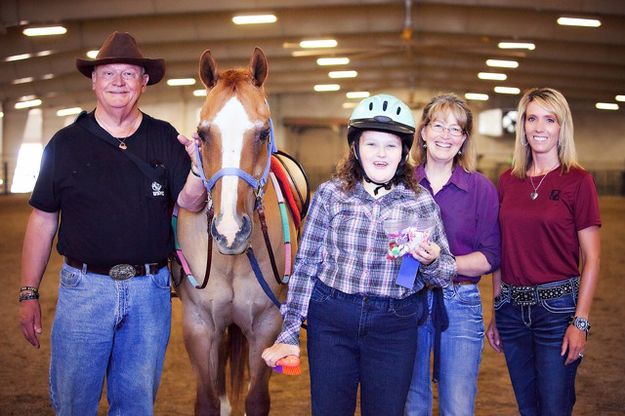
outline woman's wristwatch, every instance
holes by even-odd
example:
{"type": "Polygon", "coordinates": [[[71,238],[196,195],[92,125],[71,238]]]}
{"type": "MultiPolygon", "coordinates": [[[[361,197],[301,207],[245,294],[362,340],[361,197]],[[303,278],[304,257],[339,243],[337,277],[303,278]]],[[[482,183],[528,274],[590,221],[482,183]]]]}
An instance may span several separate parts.
{"type": "Polygon", "coordinates": [[[588,320],[585,318],[577,316],[571,316],[570,320],[569,321],[569,325],[573,325],[578,329],[587,333],[590,331],[591,326],[588,320]]]}

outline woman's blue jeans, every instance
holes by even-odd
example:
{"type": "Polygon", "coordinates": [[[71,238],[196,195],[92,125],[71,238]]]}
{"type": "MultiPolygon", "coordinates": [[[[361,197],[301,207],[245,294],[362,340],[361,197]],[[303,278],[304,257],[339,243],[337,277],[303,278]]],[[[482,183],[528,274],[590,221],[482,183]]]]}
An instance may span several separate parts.
{"type": "MultiPolygon", "coordinates": [[[[449,321],[449,327],[441,333],[440,366],[438,387],[439,397],[439,412],[441,416],[449,415],[458,416],[465,415],[470,416],[474,414],[474,405],[477,392],[477,380],[483,347],[484,331],[481,298],[477,284],[451,285],[443,289],[443,301],[449,321]]],[[[424,324],[419,326],[416,357],[410,389],[407,398],[405,416],[432,416],[431,359],[431,354],[433,350],[434,332],[431,315],[433,298],[432,291],[427,291],[427,298],[430,315],[424,324]]]]}
{"type": "Polygon", "coordinates": [[[362,416],[402,416],[413,367],[417,336],[417,322],[421,315],[421,302],[418,294],[399,300],[398,299],[352,295],[335,290],[317,281],[310,300],[308,315],[307,345],[310,367],[312,414],[318,416],[341,416],[354,415],[358,387],[360,383],[360,408],[362,416]]]}
{"type": "MultiPolygon", "coordinates": [[[[513,302],[508,294],[503,294],[495,299],[496,324],[500,335],[509,372],[520,413],[524,416],[557,416],[571,415],[576,398],[575,393],[575,377],[581,358],[568,365],[564,365],[566,355],[560,356],[562,342],[570,316],[575,313],[577,293],[572,293],[555,299],[545,300],[533,305],[518,305],[513,302]]],[[[541,287],[557,286],[563,282],[555,282],[541,287]]]]}
{"type": "Polygon", "coordinates": [[[109,276],[87,273],[64,264],[60,274],[60,284],[58,300],[51,338],[50,394],[53,407],[57,415],[96,415],[105,377],[107,381],[107,395],[110,415],[152,415],[171,325],[171,306],[168,268],[164,267],[156,274],[136,277],[123,281],[112,280],[109,276]]]}

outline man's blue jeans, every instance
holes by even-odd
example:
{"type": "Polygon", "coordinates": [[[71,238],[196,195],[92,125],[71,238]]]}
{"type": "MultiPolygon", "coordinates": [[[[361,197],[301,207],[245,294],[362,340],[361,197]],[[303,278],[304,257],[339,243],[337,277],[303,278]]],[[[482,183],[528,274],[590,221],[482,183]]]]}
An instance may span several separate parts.
{"type": "MultiPolygon", "coordinates": [[[[477,392],[477,380],[483,345],[484,330],[480,292],[476,284],[451,285],[443,289],[443,299],[449,322],[448,328],[441,333],[440,368],[438,385],[439,397],[439,412],[441,416],[450,415],[459,416],[463,415],[472,416],[474,412],[475,397],[477,392]]],[[[432,416],[431,362],[430,357],[433,350],[434,330],[431,317],[433,297],[432,291],[428,291],[428,306],[430,315],[425,323],[419,326],[416,357],[411,384],[406,403],[405,416],[432,416]]]]}
{"type": "Polygon", "coordinates": [[[87,273],[64,264],[60,274],[60,284],[58,300],[51,337],[50,395],[54,410],[59,415],[96,415],[105,377],[107,381],[107,394],[110,415],[152,415],[171,325],[171,307],[168,268],[163,268],[155,275],[137,276],[125,281],[114,281],[109,276],[87,273]]]}
{"type": "MultiPolygon", "coordinates": [[[[503,294],[495,299],[496,324],[501,338],[509,372],[520,413],[524,416],[535,416],[539,415],[550,416],[571,415],[576,398],[575,393],[575,375],[581,359],[565,366],[566,355],[560,356],[562,342],[570,316],[575,313],[577,293],[572,293],[559,298],[541,301],[537,304],[521,306],[514,303],[509,296],[503,294]]],[[[556,282],[553,284],[540,286],[545,287],[558,285],[563,282],[556,282]]]]}
{"type": "Polygon", "coordinates": [[[352,416],[355,412],[358,383],[361,388],[360,407],[362,416],[402,416],[406,396],[410,382],[417,337],[417,322],[421,315],[421,302],[417,294],[401,300],[346,294],[329,287],[318,281],[315,286],[309,303],[307,337],[308,355],[310,366],[312,414],[316,416],[352,416]]]}

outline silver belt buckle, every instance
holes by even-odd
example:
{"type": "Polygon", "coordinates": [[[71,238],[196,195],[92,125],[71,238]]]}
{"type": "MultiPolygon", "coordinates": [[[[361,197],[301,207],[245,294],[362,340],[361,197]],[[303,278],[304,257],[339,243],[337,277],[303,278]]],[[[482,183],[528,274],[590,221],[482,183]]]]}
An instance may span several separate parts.
{"type": "Polygon", "coordinates": [[[114,280],[126,280],[131,278],[135,276],[136,272],[135,268],[131,265],[127,264],[119,264],[112,267],[109,272],[109,276],[114,280]]]}
{"type": "Polygon", "coordinates": [[[532,287],[517,287],[512,289],[512,294],[511,296],[514,302],[515,303],[520,306],[529,306],[534,305],[538,303],[538,296],[536,290],[532,287]]]}

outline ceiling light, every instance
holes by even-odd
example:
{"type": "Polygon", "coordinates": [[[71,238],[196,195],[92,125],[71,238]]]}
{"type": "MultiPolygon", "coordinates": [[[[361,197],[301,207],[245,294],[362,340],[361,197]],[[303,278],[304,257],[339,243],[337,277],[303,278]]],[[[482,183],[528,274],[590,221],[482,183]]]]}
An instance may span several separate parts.
{"type": "Polygon", "coordinates": [[[26,108],[35,107],[41,105],[42,103],[41,99],[31,99],[33,100],[21,101],[15,103],[14,108],[17,109],[22,109],[26,108]]]}
{"type": "Polygon", "coordinates": [[[91,50],[86,53],[86,56],[91,59],[95,59],[97,56],[99,52],[99,50],[91,50]]]}
{"type": "Polygon", "coordinates": [[[352,78],[357,77],[358,73],[354,70],[348,70],[344,71],[330,71],[328,74],[329,77],[334,79],[341,78],[352,78]]]}
{"type": "Polygon", "coordinates": [[[302,48],[332,48],[338,45],[337,41],[333,39],[319,39],[317,40],[309,40],[301,41],[298,45],[302,48]]]}
{"type": "Polygon", "coordinates": [[[4,117],[4,113],[1,111],[0,112],[0,118],[3,118],[4,117]]]}
{"type": "Polygon", "coordinates": [[[361,99],[366,98],[370,96],[370,93],[367,91],[351,91],[346,93],[346,97],[350,99],[361,99]]]}
{"type": "Polygon", "coordinates": [[[78,114],[82,111],[82,107],[72,107],[70,108],[66,108],[58,110],[56,113],[57,116],[62,117],[78,114]]]}
{"type": "Polygon", "coordinates": [[[25,54],[20,54],[9,56],[5,58],[5,61],[8,62],[23,60],[33,57],[32,56],[30,53],[23,53],[25,54]]]}
{"type": "Polygon", "coordinates": [[[598,102],[594,106],[598,109],[607,110],[617,110],[619,109],[619,105],[615,103],[610,103],[598,102]]]}
{"type": "Polygon", "coordinates": [[[38,52],[35,55],[38,57],[42,57],[51,55],[54,52],[51,50],[46,50],[38,52]]]}
{"type": "Polygon", "coordinates": [[[504,94],[508,94],[517,95],[520,93],[520,89],[515,87],[514,87],[495,86],[497,87],[494,87],[494,91],[497,93],[504,94]]]}
{"type": "Polygon", "coordinates": [[[601,21],[597,19],[586,18],[566,17],[563,16],[557,19],[557,22],[559,25],[566,26],[593,27],[594,28],[601,26],[601,21]]]}
{"type": "Polygon", "coordinates": [[[194,85],[197,81],[193,78],[182,78],[174,79],[176,78],[172,79],[168,79],[167,81],[167,85],[172,86],[183,86],[194,85]]]}
{"type": "Polygon", "coordinates": [[[336,91],[340,90],[340,85],[338,84],[316,84],[318,85],[314,85],[314,90],[318,92],[336,91]]]}
{"type": "Polygon", "coordinates": [[[486,101],[490,98],[487,94],[479,93],[465,93],[464,95],[465,99],[469,100],[482,101],[486,101]]]}
{"type": "Polygon", "coordinates": [[[511,60],[489,59],[486,60],[486,65],[490,67],[514,68],[517,68],[519,65],[517,61],[511,60]]]}
{"type": "Polygon", "coordinates": [[[208,90],[204,89],[193,90],[193,96],[198,97],[203,97],[207,96],[207,91],[208,90]]]}
{"type": "Polygon", "coordinates": [[[41,79],[46,80],[47,80],[51,79],[55,77],[55,75],[51,73],[47,73],[49,74],[44,74],[41,78],[41,79]]]}
{"type": "Polygon", "coordinates": [[[357,103],[355,102],[345,102],[342,104],[342,108],[347,109],[351,109],[355,107],[356,107],[357,103]]]}
{"type": "Polygon", "coordinates": [[[502,81],[507,79],[507,75],[502,73],[501,73],[480,72],[479,74],[478,72],[478,78],[484,80],[498,80],[502,81]]]}
{"type": "Polygon", "coordinates": [[[232,18],[233,23],[238,25],[255,24],[261,24],[274,23],[277,21],[277,17],[272,14],[260,14],[258,15],[237,15],[232,18]]]}
{"type": "Polygon", "coordinates": [[[329,57],[327,58],[318,58],[316,62],[320,66],[342,65],[346,65],[350,62],[349,58],[345,57],[329,57]]]}
{"type": "Polygon", "coordinates": [[[22,84],[27,83],[34,81],[34,78],[32,77],[23,77],[25,78],[21,78],[13,80],[12,83],[14,85],[22,84]]]}
{"type": "Polygon", "coordinates": [[[501,49],[521,49],[534,50],[535,48],[535,44],[530,42],[524,42],[508,41],[498,42],[498,47],[501,49]]]}
{"type": "Polygon", "coordinates": [[[625,102],[625,95],[617,95],[616,97],[615,95],[615,100],[621,102],[625,102]]]}
{"type": "Polygon", "coordinates": [[[39,36],[60,35],[64,34],[68,31],[65,27],[59,25],[55,26],[36,27],[26,28],[23,30],[23,34],[27,36],[39,36]]]}

